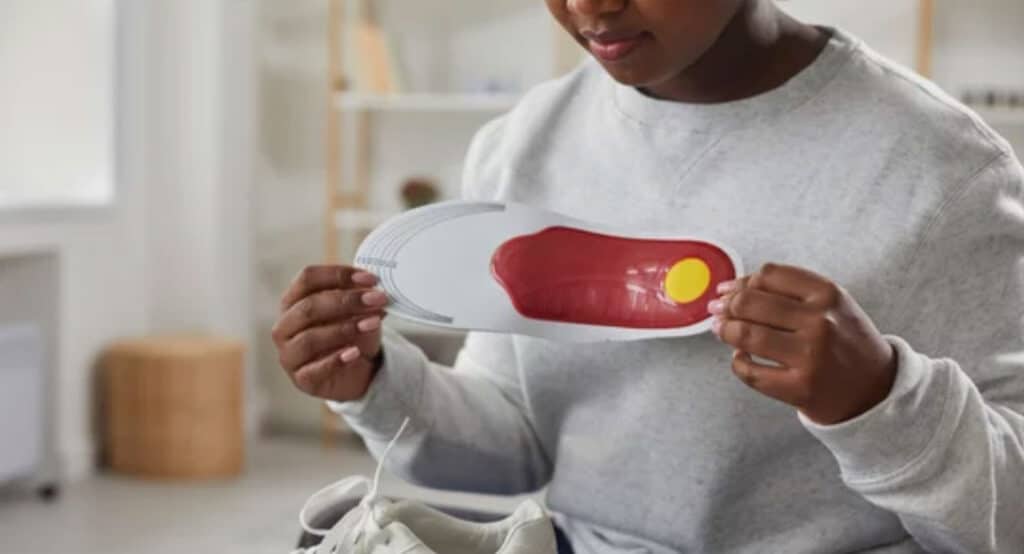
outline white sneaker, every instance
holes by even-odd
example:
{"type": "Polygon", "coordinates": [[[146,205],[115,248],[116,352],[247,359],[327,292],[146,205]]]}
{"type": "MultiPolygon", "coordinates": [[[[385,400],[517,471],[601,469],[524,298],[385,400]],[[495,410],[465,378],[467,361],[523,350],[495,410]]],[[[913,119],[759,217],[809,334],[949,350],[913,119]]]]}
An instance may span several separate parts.
{"type": "MultiPolygon", "coordinates": [[[[384,530],[396,525],[399,529],[410,531],[423,545],[424,550],[409,550],[416,553],[461,554],[555,554],[557,549],[552,524],[544,509],[532,499],[521,504],[513,514],[503,520],[486,523],[471,522],[456,518],[418,502],[403,501],[375,507],[380,522],[385,524],[384,530]]],[[[383,552],[406,552],[403,550],[387,550],[383,552]]]]}
{"type": "Polygon", "coordinates": [[[385,460],[407,425],[408,419],[382,455],[373,482],[363,477],[349,477],[329,486],[310,497],[300,514],[300,523],[308,533],[324,537],[320,545],[303,550],[294,551],[293,554],[558,554],[552,522],[543,508],[533,500],[526,501],[510,516],[500,521],[485,523],[472,522],[456,518],[420,503],[408,500],[393,502],[378,495],[381,471],[385,460]],[[354,491],[365,486],[369,490],[360,503],[329,530],[315,529],[308,524],[307,515],[310,511],[318,511],[352,496],[354,491]]]}

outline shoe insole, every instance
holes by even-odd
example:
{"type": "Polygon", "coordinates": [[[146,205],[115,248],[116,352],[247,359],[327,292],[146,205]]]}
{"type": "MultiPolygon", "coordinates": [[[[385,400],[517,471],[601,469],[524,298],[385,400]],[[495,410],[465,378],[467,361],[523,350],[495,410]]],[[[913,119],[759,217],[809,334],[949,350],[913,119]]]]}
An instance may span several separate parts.
{"type": "Polygon", "coordinates": [[[450,328],[523,334],[558,340],[577,341],[629,340],[699,334],[711,329],[707,305],[715,296],[716,285],[742,274],[739,259],[730,249],[709,240],[626,232],[524,205],[464,202],[447,202],[409,211],[389,221],[371,233],[358,250],[355,263],[378,275],[392,302],[388,312],[413,321],[450,328]]]}

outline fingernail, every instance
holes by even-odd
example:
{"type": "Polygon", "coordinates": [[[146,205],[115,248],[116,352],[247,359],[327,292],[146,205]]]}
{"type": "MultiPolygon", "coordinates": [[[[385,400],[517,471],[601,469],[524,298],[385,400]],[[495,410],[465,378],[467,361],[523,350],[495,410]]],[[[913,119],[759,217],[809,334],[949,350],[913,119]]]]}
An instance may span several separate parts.
{"type": "Polygon", "coordinates": [[[371,307],[382,306],[387,302],[387,296],[385,293],[378,291],[372,291],[365,293],[362,297],[362,301],[364,305],[371,307]]]}
{"type": "Polygon", "coordinates": [[[378,280],[376,276],[370,273],[362,271],[359,271],[352,274],[351,279],[354,284],[365,286],[372,286],[377,284],[378,280]]]}
{"type": "Polygon", "coordinates": [[[373,316],[375,317],[368,318],[358,322],[357,327],[361,332],[370,332],[375,331],[380,328],[381,324],[381,318],[378,316],[373,316]]]}
{"type": "Polygon", "coordinates": [[[353,346],[348,348],[341,352],[340,357],[343,363],[348,363],[353,361],[357,359],[360,355],[360,351],[358,347],[353,346]]]}
{"type": "Polygon", "coordinates": [[[716,289],[719,294],[727,294],[736,290],[738,286],[738,282],[734,280],[730,281],[724,281],[719,284],[716,289]]]}
{"type": "Polygon", "coordinates": [[[719,315],[724,313],[725,303],[722,299],[717,299],[712,301],[708,305],[708,312],[713,315],[719,315]]]}
{"type": "Polygon", "coordinates": [[[712,318],[712,331],[716,336],[720,335],[721,328],[723,324],[723,320],[718,317],[712,318]]]}

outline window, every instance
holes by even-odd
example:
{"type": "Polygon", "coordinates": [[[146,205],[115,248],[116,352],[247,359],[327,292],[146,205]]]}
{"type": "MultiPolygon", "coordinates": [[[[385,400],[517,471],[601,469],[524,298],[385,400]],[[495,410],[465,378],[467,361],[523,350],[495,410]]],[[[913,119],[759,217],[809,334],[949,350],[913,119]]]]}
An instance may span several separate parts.
{"type": "Polygon", "coordinates": [[[0,209],[23,207],[108,204],[112,199],[114,186],[114,130],[115,0],[3,0],[0,4],[0,84],[0,209]]]}

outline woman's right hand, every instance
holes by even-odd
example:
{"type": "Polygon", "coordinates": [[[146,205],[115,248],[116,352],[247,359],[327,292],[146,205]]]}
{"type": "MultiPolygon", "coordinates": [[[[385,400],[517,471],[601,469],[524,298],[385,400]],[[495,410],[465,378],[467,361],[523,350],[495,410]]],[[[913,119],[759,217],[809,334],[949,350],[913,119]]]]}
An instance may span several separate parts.
{"type": "Polygon", "coordinates": [[[309,266],[299,274],[282,297],[280,317],[273,329],[272,334],[281,365],[297,388],[312,396],[341,402],[357,400],[364,396],[378,368],[381,351],[381,327],[388,296],[374,287],[378,281],[376,276],[355,268],[344,266],[309,266]]]}

